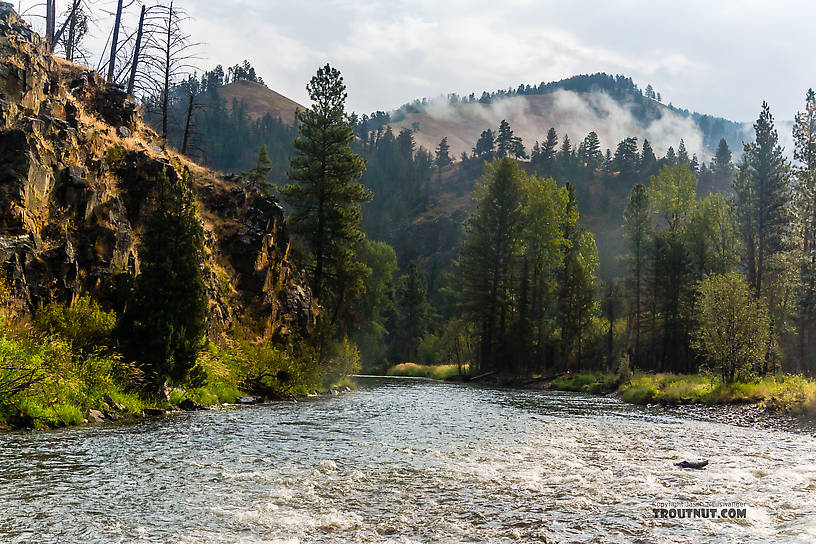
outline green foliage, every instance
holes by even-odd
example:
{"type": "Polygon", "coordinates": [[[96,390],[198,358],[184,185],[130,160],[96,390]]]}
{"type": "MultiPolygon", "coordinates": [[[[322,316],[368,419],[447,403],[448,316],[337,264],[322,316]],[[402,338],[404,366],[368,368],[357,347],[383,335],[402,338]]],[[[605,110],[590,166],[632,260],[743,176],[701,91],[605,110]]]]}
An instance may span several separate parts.
{"type": "Polygon", "coordinates": [[[350,375],[359,373],[362,367],[359,350],[354,343],[347,338],[343,338],[341,341],[334,343],[329,354],[322,378],[324,387],[329,387],[345,377],[350,375]]]}
{"type": "Polygon", "coordinates": [[[105,157],[105,161],[113,173],[119,173],[127,167],[127,162],[125,156],[125,150],[120,146],[111,146],[106,150],[105,157]]]}
{"type": "Polygon", "coordinates": [[[333,328],[341,313],[362,289],[367,270],[357,254],[357,246],[365,236],[360,227],[362,203],[371,200],[372,194],[357,181],[365,170],[365,161],[354,153],[351,147],[354,136],[353,127],[345,111],[346,89],[339,71],[327,65],[318,71],[307,86],[313,106],[298,113],[299,135],[293,142],[295,153],[291,160],[290,178],[294,183],[279,190],[294,210],[288,222],[292,230],[303,237],[309,248],[309,280],[313,295],[325,310],[323,321],[333,328]]]}
{"type": "Polygon", "coordinates": [[[662,216],[671,231],[676,231],[680,226],[690,215],[695,204],[696,189],[698,181],[696,176],[689,166],[687,162],[679,162],[674,166],[664,166],[657,176],[652,176],[650,186],[648,190],[648,197],[656,213],[662,216]]]}
{"type": "Polygon", "coordinates": [[[801,376],[791,375],[767,376],[756,380],[726,383],[720,377],[696,374],[690,375],[662,374],[639,374],[619,388],[624,401],[639,404],[657,403],[674,404],[719,404],[760,403],[773,411],[812,415],[816,414],[816,382],[801,376]]]}
{"type": "Polygon", "coordinates": [[[419,344],[426,330],[429,310],[427,300],[427,285],[424,277],[415,263],[411,263],[406,274],[399,278],[396,291],[396,309],[397,313],[396,324],[394,333],[395,337],[393,348],[395,355],[409,361],[416,360],[419,344]]]}
{"type": "Polygon", "coordinates": [[[0,420],[24,422],[28,421],[36,427],[49,427],[81,424],[88,409],[111,410],[110,402],[126,401],[125,408],[134,412],[142,410],[143,405],[134,394],[125,392],[126,388],[138,385],[139,374],[126,364],[115,354],[103,355],[96,353],[83,354],[75,351],[68,342],[55,336],[42,338],[28,334],[21,336],[11,333],[5,326],[0,342],[0,420]]]}
{"type": "Polygon", "coordinates": [[[697,277],[701,279],[707,273],[723,274],[734,269],[738,265],[741,248],[735,211],[731,203],[722,194],[714,193],[699,201],[693,212],[686,230],[686,236],[691,261],[697,277]]]}
{"type": "MultiPolygon", "coordinates": [[[[454,364],[438,365],[421,365],[408,362],[396,365],[390,368],[387,372],[387,376],[414,377],[422,377],[440,380],[444,380],[461,374],[458,366],[454,364]]],[[[464,366],[463,371],[467,372],[468,368],[464,366]]]]}
{"type": "Polygon", "coordinates": [[[462,287],[462,305],[466,316],[480,327],[480,345],[479,366],[488,369],[495,368],[502,352],[506,350],[508,341],[508,323],[506,317],[512,310],[511,306],[512,272],[519,253],[523,223],[522,215],[524,175],[517,162],[504,157],[488,165],[482,184],[478,186],[475,194],[476,208],[467,225],[468,234],[462,249],[459,264],[462,287]]]}
{"type": "MultiPolygon", "coordinates": [[[[560,331],[561,354],[565,365],[581,368],[585,347],[584,342],[587,336],[592,337],[588,332],[600,308],[595,296],[595,285],[598,262],[597,249],[593,235],[579,227],[565,229],[569,242],[560,276],[558,299],[559,303],[558,320],[560,331]]],[[[570,206],[575,206],[573,201],[570,206]]]]}
{"type": "Polygon", "coordinates": [[[364,292],[355,306],[358,316],[358,327],[354,335],[354,339],[358,346],[366,368],[374,368],[386,362],[387,354],[386,340],[388,335],[387,324],[387,317],[393,310],[393,277],[397,269],[397,259],[393,248],[386,243],[365,240],[361,254],[363,261],[370,271],[364,292]]]}
{"type": "Polygon", "coordinates": [[[187,179],[170,180],[165,174],[157,180],[155,207],[147,220],[140,247],[141,269],[135,280],[135,288],[121,320],[119,333],[124,354],[137,361],[156,391],[166,378],[180,383],[194,366],[203,342],[208,306],[208,301],[203,279],[202,264],[204,260],[204,233],[197,216],[191,188],[187,179]]]}
{"type": "Polygon", "coordinates": [[[726,383],[749,378],[754,370],[758,368],[764,359],[769,329],[769,319],[767,311],[763,304],[752,297],[748,284],[739,274],[733,272],[722,275],[712,275],[701,281],[698,286],[697,313],[698,324],[693,337],[692,346],[704,355],[710,366],[718,372],[726,383]]]}
{"type": "Polygon", "coordinates": [[[256,165],[251,169],[241,174],[241,177],[245,185],[252,190],[258,190],[264,193],[269,193],[273,186],[268,179],[269,175],[273,168],[268,156],[266,145],[260,147],[258,154],[258,159],[256,165]]]}
{"type": "Polygon", "coordinates": [[[773,280],[788,245],[792,218],[791,213],[792,194],[790,183],[790,167],[778,140],[778,135],[767,103],[763,102],[761,114],[754,125],[756,141],[744,146],[743,157],[732,186],[736,194],[738,214],[745,253],[745,261],[748,281],[757,297],[764,294],[763,284],[770,284],[773,280]]]}
{"type": "Polygon", "coordinates": [[[794,150],[795,170],[795,209],[797,220],[795,226],[795,238],[797,249],[798,280],[797,299],[797,329],[798,335],[797,364],[798,370],[816,372],[816,93],[810,88],[806,94],[805,111],[796,114],[793,131],[795,146],[794,150]]]}
{"type": "Polygon", "coordinates": [[[636,184],[630,193],[624,213],[624,235],[628,248],[627,258],[629,270],[627,278],[631,287],[633,312],[634,316],[635,339],[632,364],[639,366],[641,353],[642,305],[649,244],[651,240],[652,228],[650,217],[650,204],[647,190],[643,184],[636,184]]]}
{"type": "Polygon", "coordinates": [[[461,301],[465,319],[474,326],[479,342],[476,359],[481,370],[498,370],[512,374],[546,367],[580,365],[588,344],[597,339],[598,328],[595,324],[599,307],[595,297],[595,277],[598,265],[598,256],[593,236],[578,224],[578,209],[570,187],[559,188],[553,179],[545,180],[525,174],[514,160],[505,158],[488,165],[483,183],[476,190],[476,210],[469,220],[467,237],[463,245],[458,266],[462,289],[461,301]],[[554,351],[561,357],[556,361],[552,361],[554,351]]]}
{"type": "Polygon", "coordinates": [[[556,390],[565,391],[582,392],[586,386],[599,382],[597,376],[585,374],[572,374],[574,375],[558,376],[552,383],[552,388],[556,390]]]}
{"type": "Polygon", "coordinates": [[[450,165],[453,161],[450,156],[450,148],[447,137],[444,137],[437,146],[435,158],[434,162],[440,171],[444,168],[450,165]]]}
{"type": "Polygon", "coordinates": [[[89,353],[95,350],[102,350],[113,346],[113,334],[116,324],[116,317],[114,312],[105,312],[89,295],[83,295],[70,305],[64,305],[52,300],[47,305],[40,304],[35,312],[33,321],[36,328],[48,334],[59,336],[68,342],[75,349],[82,353],[89,353]]]}

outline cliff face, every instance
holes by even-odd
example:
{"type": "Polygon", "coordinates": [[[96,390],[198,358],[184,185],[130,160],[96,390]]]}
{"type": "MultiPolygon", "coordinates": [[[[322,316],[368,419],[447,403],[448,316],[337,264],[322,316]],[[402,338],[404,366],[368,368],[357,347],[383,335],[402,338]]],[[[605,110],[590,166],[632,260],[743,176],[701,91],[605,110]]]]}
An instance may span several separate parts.
{"type": "Polygon", "coordinates": [[[228,329],[238,317],[266,335],[285,335],[308,326],[312,318],[311,299],[289,257],[284,211],[274,198],[245,190],[239,180],[219,176],[170,151],[161,149],[159,137],[142,123],[137,108],[119,88],[105,84],[98,74],[50,55],[41,39],[20,19],[9,4],[0,2],[0,261],[11,300],[21,312],[29,311],[43,298],[53,295],[67,301],[85,292],[104,302],[112,299],[114,278],[120,272],[138,273],[139,265],[138,241],[157,177],[165,173],[168,177],[190,176],[199,203],[199,216],[206,231],[207,281],[210,303],[210,335],[215,336],[228,329]]]}

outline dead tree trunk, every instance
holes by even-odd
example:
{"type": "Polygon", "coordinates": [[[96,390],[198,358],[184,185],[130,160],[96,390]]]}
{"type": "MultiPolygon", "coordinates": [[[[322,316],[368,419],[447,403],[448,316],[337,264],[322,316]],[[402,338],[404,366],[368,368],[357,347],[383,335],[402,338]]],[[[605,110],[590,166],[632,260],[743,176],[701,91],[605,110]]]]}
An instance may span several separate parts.
{"type": "MultiPolygon", "coordinates": [[[[50,50],[53,52],[57,44],[62,37],[67,26],[69,29],[69,34],[68,43],[66,47],[66,59],[73,62],[73,53],[75,45],[76,14],[82,0],[74,0],[68,19],[63,23],[60,29],[52,39],[50,43],[50,50]]],[[[52,22],[52,34],[55,27],[55,22],[52,22]]]]}
{"type": "Polygon", "coordinates": [[[127,92],[129,95],[133,95],[135,88],[135,82],[137,73],[142,41],[145,16],[146,12],[146,6],[143,5],[141,9],[140,19],[137,34],[134,51],[131,69],[131,72],[128,84],[127,92]]]}
{"type": "Polygon", "coordinates": [[[56,15],[55,0],[47,0],[46,5],[46,41],[50,50],[53,50],[54,46],[55,21],[56,15]]]}
{"type": "Polygon", "coordinates": [[[164,82],[162,97],[162,138],[166,143],[168,132],[168,122],[169,102],[171,62],[172,46],[172,40],[173,18],[174,13],[173,8],[173,1],[169,6],[166,36],[167,44],[165,51],[164,82]]]}
{"type": "Polygon", "coordinates": [[[192,115],[194,107],[194,95],[192,91],[189,97],[189,101],[187,111],[185,127],[183,141],[181,152],[184,156],[187,152],[188,142],[189,138],[191,122],[192,115]]]}
{"type": "Polygon", "coordinates": [[[118,46],[118,41],[122,12],[123,0],[118,0],[114,29],[113,30],[111,46],[111,52],[108,70],[108,81],[113,83],[114,79],[116,55],[118,46]]]}

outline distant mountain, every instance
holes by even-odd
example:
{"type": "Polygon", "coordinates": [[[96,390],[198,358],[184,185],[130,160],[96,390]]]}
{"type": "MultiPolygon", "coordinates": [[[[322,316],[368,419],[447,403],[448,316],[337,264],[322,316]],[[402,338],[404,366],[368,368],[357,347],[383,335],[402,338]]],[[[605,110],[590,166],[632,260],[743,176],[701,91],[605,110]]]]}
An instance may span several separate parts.
{"type": "Polygon", "coordinates": [[[262,118],[268,114],[275,118],[279,118],[287,125],[293,125],[295,110],[307,108],[261,84],[246,80],[239,80],[217,88],[217,94],[227,108],[231,108],[234,100],[243,103],[244,111],[249,118],[253,120],[262,118]]]}
{"type": "Polygon", "coordinates": [[[721,137],[725,139],[736,154],[740,154],[742,141],[751,139],[750,126],[718,117],[683,110],[648,97],[627,77],[599,74],[581,75],[559,81],[536,86],[522,85],[515,89],[462,97],[451,95],[446,98],[417,100],[390,113],[390,124],[395,131],[404,128],[413,130],[417,144],[431,150],[445,137],[456,157],[472,150],[481,132],[489,128],[495,129],[503,118],[507,120],[529,149],[535,141],[543,141],[549,128],[554,127],[560,136],[567,134],[576,144],[591,131],[597,132],[603,147],[614,151],[618,143],[625,138],[635,136],[641,142],[647,137],[658,156],[665,154],[669,146],[676,148],[682,138],[690,153],[697,153],[702,161],[713,155],[721,137]]]}

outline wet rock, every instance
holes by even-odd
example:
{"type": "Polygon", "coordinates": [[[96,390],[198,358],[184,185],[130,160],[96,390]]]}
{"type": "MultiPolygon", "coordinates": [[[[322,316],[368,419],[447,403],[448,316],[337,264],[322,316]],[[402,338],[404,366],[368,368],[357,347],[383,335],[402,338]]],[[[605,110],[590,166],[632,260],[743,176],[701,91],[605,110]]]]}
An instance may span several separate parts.
{"type": "Polygon", "coordinates": [[[194,411],[209,410],[209,407],[205,406],[194,401],[192,399],[186,398],[176,406],[180,409],[184,411],[194,411]]]}
{"type": "Polygon", "coordinates": [[[165,410],[158,408],[145,408],[143,411],[144,415],[153,417],[157,416],[161,416],[165,414],[166,412],[165,410]]]}
{"type": "Polygon", "coordinates": [[[86,416],[89,422],[96,423],[103,423],[105,420],[105,416],[101,411],[94,409],[89,409],[86,416]]]}
{"type": "Polygon", "coordinates": [[[7,423],[13,428],[21,429],[26,428],[33,428],[35,421],[33,417],[19,410],[7,417],[7,423]]]}
{"type": "Polygon", "coordinates": [[[705,468],[709,464],[709,460],[695,461],[690,461],[684,460],[675,464],[675,466],[686,469],[695,469],[700,470],[705,468]]]}

